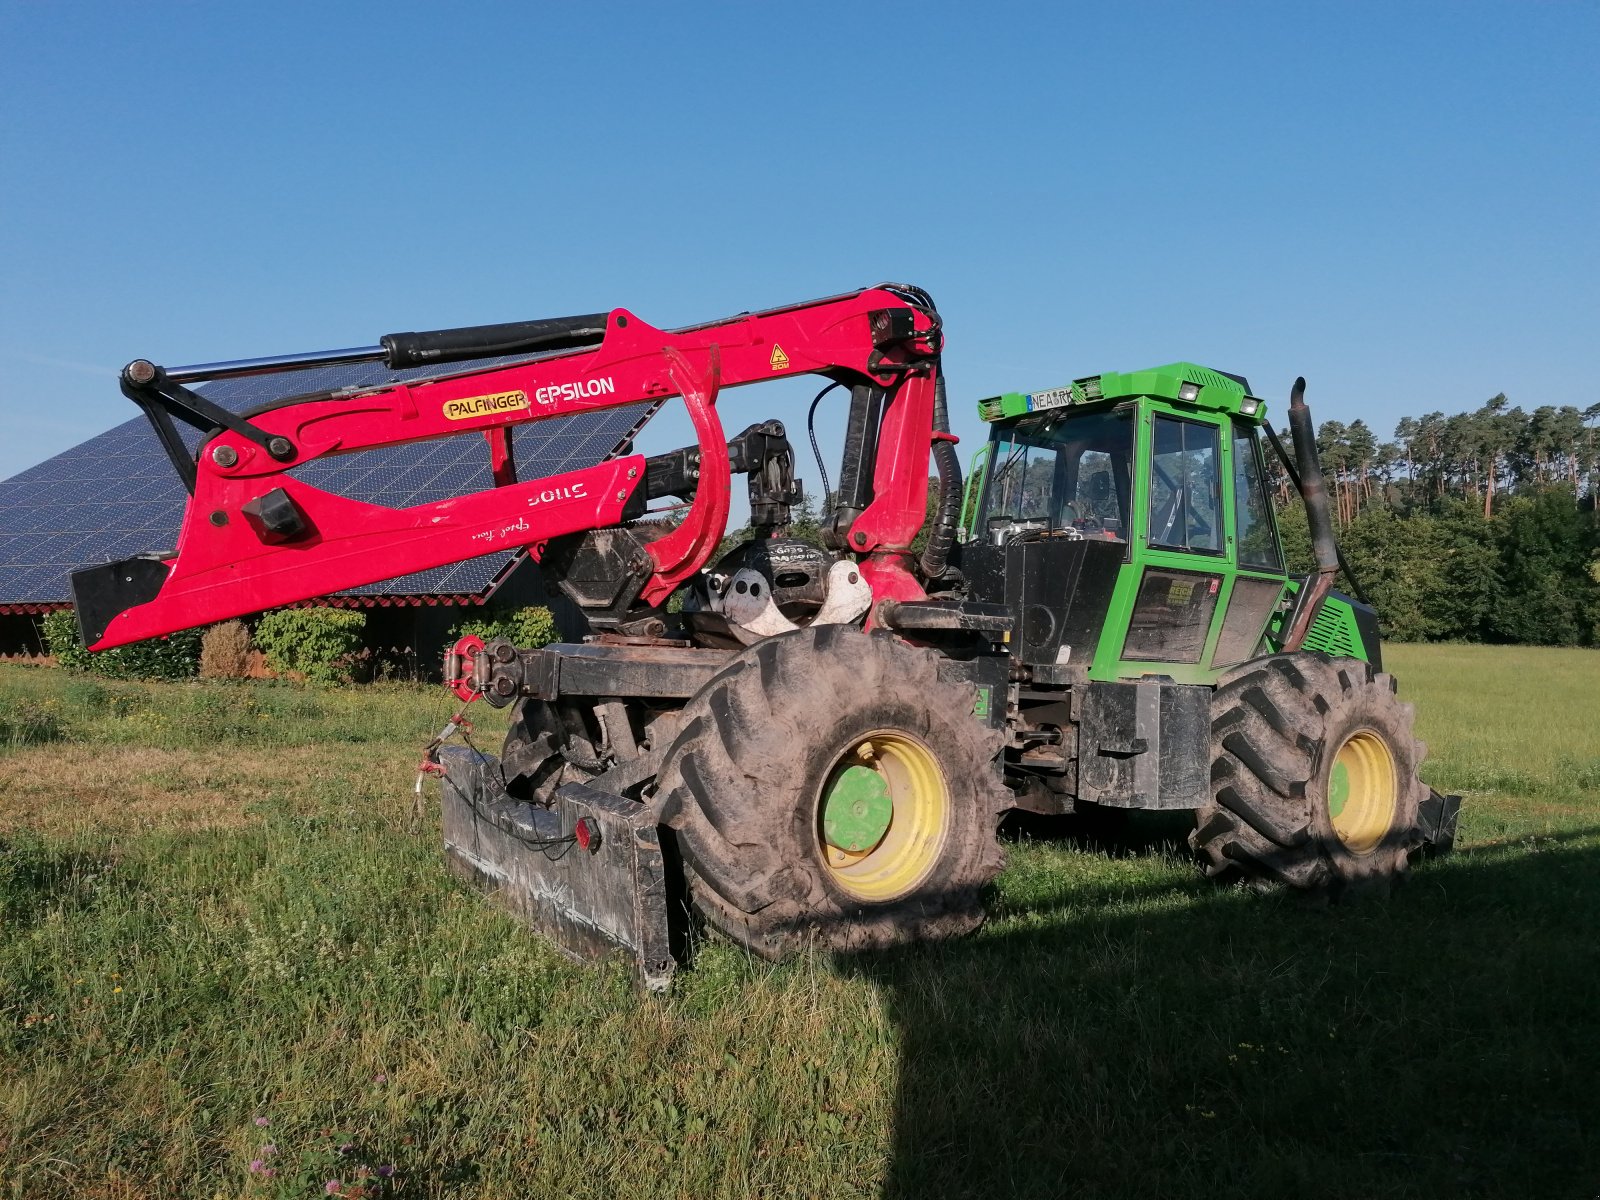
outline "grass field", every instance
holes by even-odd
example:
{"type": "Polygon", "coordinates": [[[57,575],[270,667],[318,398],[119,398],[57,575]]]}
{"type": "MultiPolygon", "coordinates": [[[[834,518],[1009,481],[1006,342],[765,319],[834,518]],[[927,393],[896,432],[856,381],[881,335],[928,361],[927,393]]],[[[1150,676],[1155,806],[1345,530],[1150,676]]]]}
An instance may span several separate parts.
{"type": "MultiPolygon", "coordinates": [[[[858,961],[803,960],[773,968],[713,942],[665,999],[635,995],[620,967],[577,968],[443,874],[434,811],[413,806],[412,764],[449,709],[434,691],[109,683],[42,669],[0,667],[0,1194],[18,1197],[315,1196],[336,1178],[347,1194],[408,1196],[1419,1196],[1595,1197],[1600,1175],[1600,652],[1399,646],[1389,656],[1433,752],[1424,776],[1467,797],[1457,855],[1425,866],[1392,901],[1325,910],[1206,884],[1156,825],[1142,829],[1150,848],[1108,853],[1080,841],[1023,839],[1012,847],[988,926],[971,940],[858,961]]],[[[479,742],[498,742],[489,712],[479,742]]]]}

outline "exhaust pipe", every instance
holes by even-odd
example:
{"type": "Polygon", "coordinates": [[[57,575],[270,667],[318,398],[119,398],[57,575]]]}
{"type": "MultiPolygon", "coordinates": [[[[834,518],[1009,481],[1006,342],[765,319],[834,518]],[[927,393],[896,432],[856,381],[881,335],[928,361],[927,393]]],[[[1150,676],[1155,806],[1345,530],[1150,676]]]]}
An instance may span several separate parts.
{"type": "Polygon", "coordinates": [[[1316,614],[1331,587],[1341,564],[1310,412],[1304,398],[1306,383],[1303,377],[1298,377],[1293,385],[1288,413],[1298,468],[1300,491],[1307,513],[1317,571],[1298,607],[1283,649],[1292,652],[1300,649],[1316,614]]]}

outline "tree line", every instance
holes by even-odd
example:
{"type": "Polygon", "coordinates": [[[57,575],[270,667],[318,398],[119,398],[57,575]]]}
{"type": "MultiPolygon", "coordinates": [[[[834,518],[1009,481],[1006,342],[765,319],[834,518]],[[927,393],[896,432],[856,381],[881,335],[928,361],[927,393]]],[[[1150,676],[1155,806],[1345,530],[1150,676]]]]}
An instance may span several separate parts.
{"type": "MultiPolygon", "coordinates": [[[[1587,407],[1545,405],[1528,412],[1510,403],[1502,392],[1474,411],[1448,415],[1438,411],[1399,420],[1391,441],[1382,441],[1364,420],[1323,422],[1316,433],[1319,452],[1340,521],[1352,520],[1362,508],[1374,504],[1416,503],[1455,497],[1476,501],[1486,519],[1493,515],[1497,496],[1564,483],[1575,497],[1593,495],[1600,480],[1600,402],[1587,407]]],[[[1290,486],[1285,475],[1277,473],[1280,504],[1290,501],[1290,486]]]]}
{"type": "MultiPolygon", "coordinates": [[[[1341,545],[1355,580],[1378,611],[1385,636],[1397,640],[1460,640],[1552,645],[1600,645],[1600,522],[1595,506],[1600,490],[1600,406],[1542,406],[1527,412],[1500,393],[1473,411],[1401,418],[1390,441],[1381,441],[1364,421],[1322,423],[1316,435],[1341,545]]],[[[1273,463],[1273,479],[1291,570],[1308,571],[1312,561],[1303,511],[1284,470],[1273,463]]]]}

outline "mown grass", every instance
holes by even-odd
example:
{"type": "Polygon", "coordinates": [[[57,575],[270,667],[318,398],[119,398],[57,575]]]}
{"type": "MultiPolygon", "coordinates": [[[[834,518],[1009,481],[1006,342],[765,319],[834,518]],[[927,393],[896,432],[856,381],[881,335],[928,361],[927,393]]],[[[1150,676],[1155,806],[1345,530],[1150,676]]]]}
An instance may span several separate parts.
{"type": "Polygon", "coordinates": [[[817,957],[772,968],[712,942],[667,998],[636,995],[620,966],[577,967],[444,875],[432,807],[417,811],[411,786],[418,748],[450,711],[434,691],[109,683],[24,667],[0,670],[0,1194],[16,1196],[311,1196],[365,1164],[396,1169],[368,1184],[400,1196],[1230,1196],[1576,1196],[1599,1191],[1600,950],[1600,653],[1399,646],[1390,657],[1432,750],[1429,779],[1467,794],[1460,854],[1427,866],[1390,902],[1327,910],[1207,885],[1154,821],[1143,846],[1111,852],[1077,839],[1018,841],[985,930],[964,942],[841,963],[817,957]]]}

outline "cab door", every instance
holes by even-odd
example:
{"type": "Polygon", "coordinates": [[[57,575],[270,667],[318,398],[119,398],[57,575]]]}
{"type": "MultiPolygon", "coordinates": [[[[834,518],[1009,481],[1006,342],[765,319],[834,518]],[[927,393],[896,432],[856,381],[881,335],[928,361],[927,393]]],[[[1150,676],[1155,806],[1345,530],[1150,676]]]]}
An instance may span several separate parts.
{"type": "Polygon", "coordinates": [[[1138,500],[1132,558],[1113,602],[1109,633],[1120,625],[1123,635],[1104,638],[1090,677],[1108,679],[1161,675],[1186,683],[1210,683],[1224,667],[1251,657],[1283,588],[1281,558],[1266,496],[1258,449],[1252,427],[1220,414],[1193,415],[1150,405],[1142,415],[1136,493],[1138,500]]]}
{"type": "Polygon", "coordinates": [[[1223,615],[1217,640],[1210,659],[1213,671],[1220,672],[1256,656],[1268,623],[1282,598],[1286,580],[1282,553],[1266,483],[1263,449],[1256,425],[1234,417],[1229,426],[1231,497],[1230,539],[1235,569],[1223,602],[1223,615]]]}
{"type": "Polygon", "coordinates": [[[1103,638],[1091,676],[1110,679],[1162,674],[1181,682],[1203,682],[1210,677],[1209,661],[1232,562],[1222,485],[1224,462],[1222,427],[1217,421],[1146,406],[1140,418],[1142,451],[1137,457],[1133,554],[1114,598],[1109,633],[1120,627],[1122,635],[1103,638]]]}

